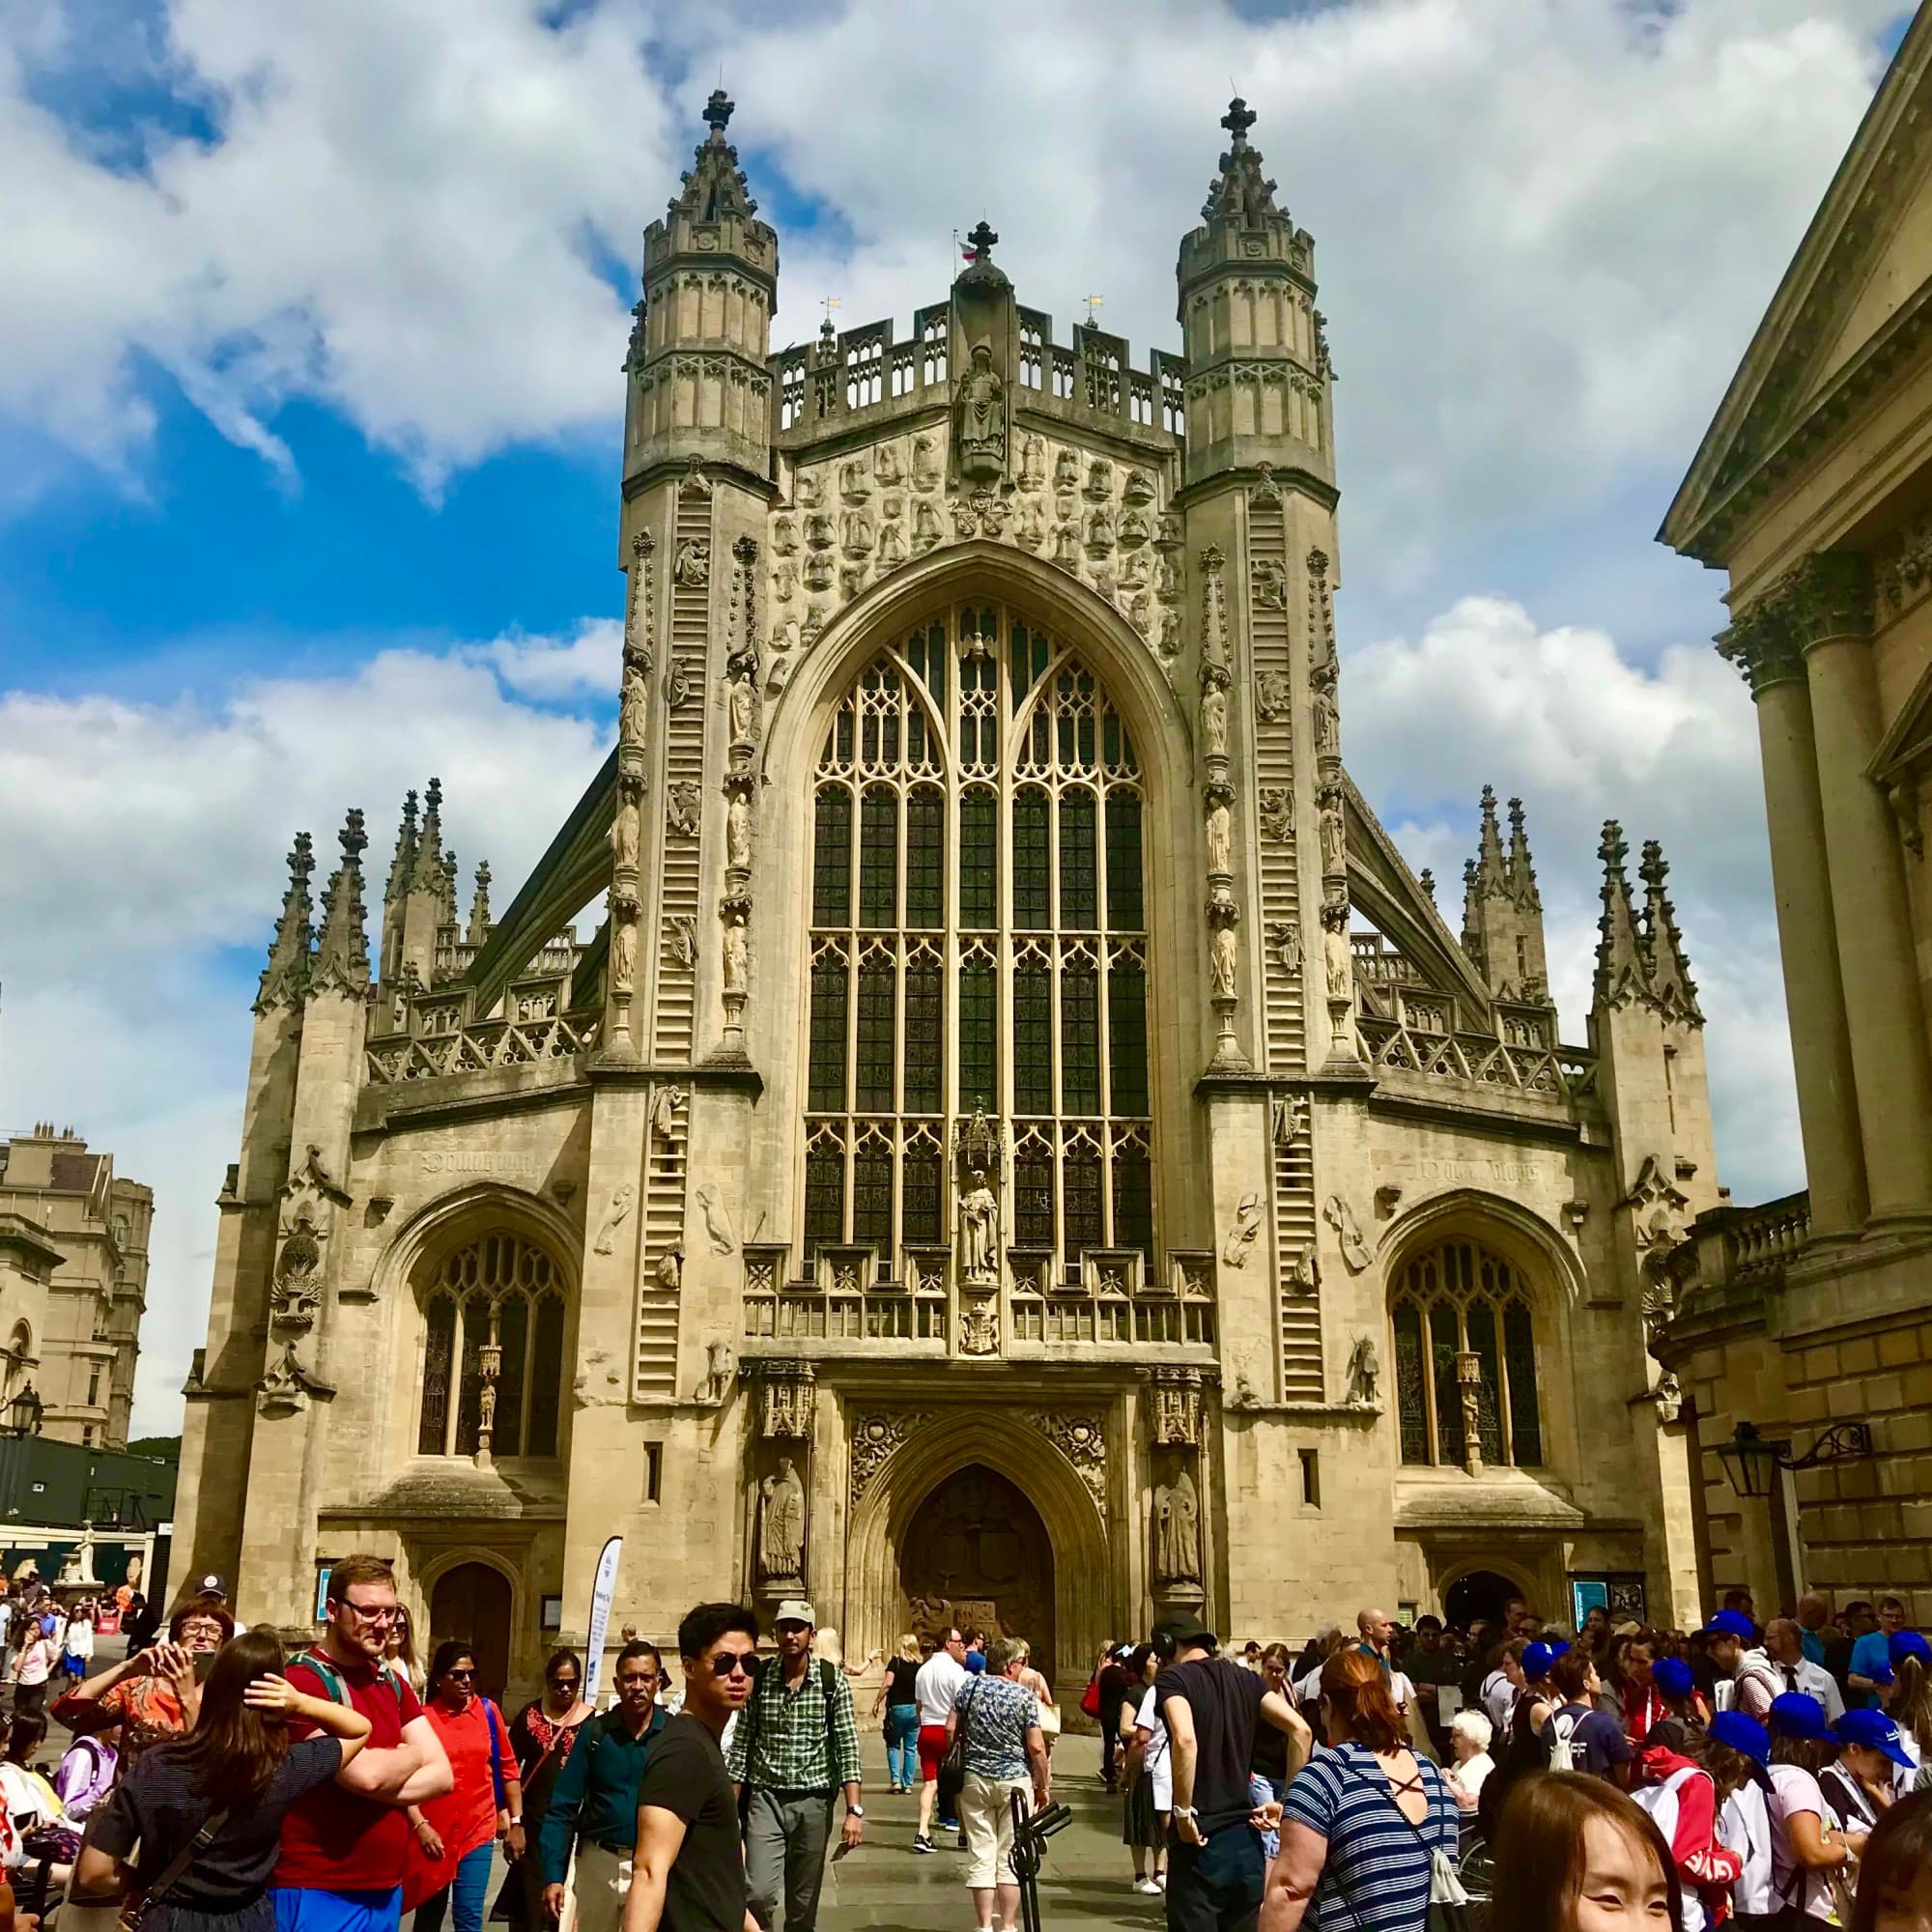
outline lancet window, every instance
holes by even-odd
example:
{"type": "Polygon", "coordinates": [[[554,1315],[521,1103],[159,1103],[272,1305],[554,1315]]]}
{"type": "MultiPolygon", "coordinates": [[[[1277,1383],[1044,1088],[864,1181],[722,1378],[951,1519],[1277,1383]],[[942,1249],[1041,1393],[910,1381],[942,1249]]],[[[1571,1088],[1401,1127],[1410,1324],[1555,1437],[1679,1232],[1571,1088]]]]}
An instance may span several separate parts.
{"type": "Polygon", "coordinates": [[[1527,1466],[1543,1463],[1534,1327],[1529,1297],[1513,1264],[1477,1242],[1454,1239],[1420,1255],[1404,1266],[1392,1302],[1402,1459],[1406,1464],[1464,1464],[1468,1451],[1459,1356],[1474,1361],[1479,1448],[1483,1463],[1527,1466]]]}
{"type": "Polygon", "coordinates": [[[491,1449],[494,1457],[553,1457],[556,1454],[564,1352],[564,1301],[560,1270],[545,1250],[507,1231],[484,1236],[452,1253],[440,1264],[424,1293],[425,1350],[417,1454],[473,1456],[479,1447],[486,1407],[491,1409],[491,1449]],[[494,1388],[494,1404],[485,1404],[485,1386],[494,1388]]]}
{"type": "Polygon", "coordinates": [[[1153,1249],[1142,777],[1127,728],[1094,671],[1053,636],[1002,607],[971,604],[924,623],[879,654],[857,678],[830,725],[813,789],[803,1245],[867,1243],[895,1275],[905,1249],[945,1243],[953,1128],[979,1110],[1005,1123],[1010,1165],[1002,1189],[1005,1243],[1073,1276],[1087,1248],[1153,1249]]]}

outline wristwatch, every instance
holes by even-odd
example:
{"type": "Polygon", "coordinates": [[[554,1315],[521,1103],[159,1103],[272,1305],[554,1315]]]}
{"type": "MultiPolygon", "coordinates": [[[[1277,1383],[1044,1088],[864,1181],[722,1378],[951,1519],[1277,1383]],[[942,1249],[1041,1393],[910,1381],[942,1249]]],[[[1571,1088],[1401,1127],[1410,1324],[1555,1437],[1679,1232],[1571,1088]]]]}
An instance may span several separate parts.
{"type": "Polygon", "coordinates": [[[847,1804],[845,1816],[863,1820],[866,1814],[862,1805],[854,1804],[847,1804]]]}

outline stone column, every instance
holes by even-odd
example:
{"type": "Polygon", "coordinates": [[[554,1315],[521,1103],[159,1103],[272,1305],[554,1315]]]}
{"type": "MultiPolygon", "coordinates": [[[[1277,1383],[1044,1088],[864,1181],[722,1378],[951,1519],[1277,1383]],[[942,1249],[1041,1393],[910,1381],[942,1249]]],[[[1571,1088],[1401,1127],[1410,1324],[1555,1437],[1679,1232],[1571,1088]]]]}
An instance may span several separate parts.
{"type": "Polygon", "coordinates": [[[1773,598],[1744,616],[1719,641],[1719,649],[1748,676],[1756,705],[1776,904],[1814,1240],[1854,1235],[1864,1225],[1867,1198],[1844,988],[1834,936],[1836,928],[1805,659],[1782,603],[1773,598]]]}
{"type": "Polygon", "coordinates": [[[1890,809],[1865,769],[1883,735],[1869,640],[1872,626],[1869,571],[1864,558],[1844,553],[1819,553],[1794,573],[1789,592],[1809,686],[1825,839],[1871,1215],[1874,1220],[1932,1214],[1932,1144],[1921,1129],[1932,1114],[1932,1079],[1897,830],[1890,809]]]}

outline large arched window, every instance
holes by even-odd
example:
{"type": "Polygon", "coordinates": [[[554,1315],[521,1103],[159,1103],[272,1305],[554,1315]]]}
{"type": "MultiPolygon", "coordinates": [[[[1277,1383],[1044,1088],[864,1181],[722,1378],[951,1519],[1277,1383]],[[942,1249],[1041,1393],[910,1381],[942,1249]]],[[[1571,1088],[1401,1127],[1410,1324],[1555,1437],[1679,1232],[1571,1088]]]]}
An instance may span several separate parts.
{"type": "Polygon", "coordinates": [[[1009,1249],[1072,1273],[1087,1248],[1153,1251],[1142,779],[1126,727],[1093,670],[1030,620],[997,606],[970,605],[922,626],[865,668],[835,716],[817,771],[813,805],[804,1245],[868,1243],[893,1267],[905,1248],[945,1241],[948,1158],[954,1125],[979,1110],[1005,1122],[1011,1163],[1004,1218],[1009,1249]]]}
{"type": "Polygon", "coordinates": [[[1451,1239],[1418,1256],[1404,1266],[1392,1299],[1402,1458],[1407,1464],[1464,1464],[1468,1455],[1458,1356],[1473,1357],[1476,1368],[1480,1453],[1485,1463],[1535,1465],[1543,1461],[1533,1325],[1529,1300],[1512,1264],[1476,1241],[1451,1239]]]}
{"type": "Polygon", "coordinates": [[[421,1455],[474,1456],[479,1446],[486,1384],[495,1386],[491,1449],[496,1457],[554,1457],[556,1452],[560,1395],[564,1362],[564,1305],[561,1271],[547,1252],[512,1232],[490,1233],[450,1254],[437,1269],[423,1296],[425,1326],[424,1380],[417,1448],[421,1455]]]}

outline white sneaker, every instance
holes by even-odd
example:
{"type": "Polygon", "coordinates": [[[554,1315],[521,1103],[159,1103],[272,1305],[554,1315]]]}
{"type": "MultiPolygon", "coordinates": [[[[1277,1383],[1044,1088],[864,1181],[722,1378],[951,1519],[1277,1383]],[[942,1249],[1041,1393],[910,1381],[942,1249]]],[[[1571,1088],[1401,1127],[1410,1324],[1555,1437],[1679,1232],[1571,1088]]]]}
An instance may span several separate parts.
{"type": "Polygon", "coordinates": [[[1165,1893],[1167,1883],[1167,1875],[1164,1871],[1154,1875],[1151,1881],[1154,1891],[1165,1893]]]}
{"type": "Polygon", "coordinates": [[[1157,1894],[1160,1889],[1153,1879],[1142,1875],[1133,1881],[1133,1889],[1138,1893],[1149,1895],[1157,1894]]]}

